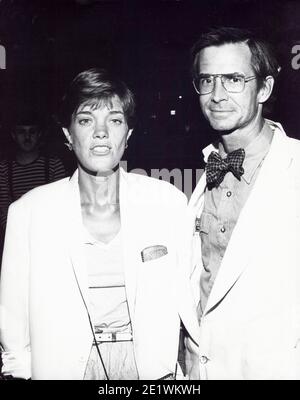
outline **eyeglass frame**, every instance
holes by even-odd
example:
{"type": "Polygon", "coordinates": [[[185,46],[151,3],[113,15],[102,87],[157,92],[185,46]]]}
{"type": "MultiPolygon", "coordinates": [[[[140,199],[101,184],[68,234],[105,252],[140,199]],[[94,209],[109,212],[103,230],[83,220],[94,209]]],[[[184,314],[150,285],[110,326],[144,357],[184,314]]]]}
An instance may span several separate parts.
{"type": "Polygon", "coordinates": [[[221,74],[198,74],[200,75],[196,77],[198,78],[194,78],[192,82],[195,90],[198,95],[204,95],[209,94],[213,92],[215,88],[216,78],[219,77],[221,78],[221,82],[224,89],[229,93],[239,93],[243,92],[245,88],[245,84],[252,80],[259,78],[255,75],[247,77],[242,73],[234,72],[235,73],[221,74]],[[238,91],[239,92],[227,90],[222,79],[225,76],[226,77],[232,76],[232,77],[236,76],[244,78],[243,79],[244,84],[242,90],[238,91]],[[196,79],[199,79],[202,77],[212,77],[213,79],[213,86],[211,91],[206,93],[201,93],[199,92],[195,83],[196,79]]]}

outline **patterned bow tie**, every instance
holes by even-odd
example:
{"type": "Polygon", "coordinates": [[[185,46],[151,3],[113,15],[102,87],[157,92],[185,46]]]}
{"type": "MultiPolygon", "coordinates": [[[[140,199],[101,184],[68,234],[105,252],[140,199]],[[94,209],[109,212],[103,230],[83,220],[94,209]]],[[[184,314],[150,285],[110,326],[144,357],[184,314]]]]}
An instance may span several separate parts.
{"type": "Polygon", "coordinates": [[[231,171],[236,178],[240,180],[244,172],[244,168],[242,166],[245,156],[245,150],[241,148],[228,154],[226,158],[222,159],[220,155],[216,151],[211,152],[208,158],[206,169],[206,175],[207,185],[209,190],[214,187],[218,187],[223,180],[227,172],[231,171]]]}

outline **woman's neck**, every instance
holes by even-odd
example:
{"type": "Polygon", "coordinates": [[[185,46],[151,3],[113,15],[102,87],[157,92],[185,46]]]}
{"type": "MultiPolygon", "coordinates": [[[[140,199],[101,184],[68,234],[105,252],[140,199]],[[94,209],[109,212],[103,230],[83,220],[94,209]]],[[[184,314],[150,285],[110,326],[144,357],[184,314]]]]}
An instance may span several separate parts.
{"type": "Polygon", "coordinates": [[[89,174],[80,167],[79,168],[79,185],[82,205],[97,206],[103,207],[101,206],[115,205],[115,206],[119,204],[119,168],[111,174],[106,176],[97,176],[89,174]]]}

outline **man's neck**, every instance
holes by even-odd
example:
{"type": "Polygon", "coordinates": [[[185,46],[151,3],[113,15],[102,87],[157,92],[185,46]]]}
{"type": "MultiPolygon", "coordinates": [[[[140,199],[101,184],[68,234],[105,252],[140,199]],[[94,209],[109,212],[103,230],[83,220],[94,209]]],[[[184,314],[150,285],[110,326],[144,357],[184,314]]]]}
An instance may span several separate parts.
{"type": "Polygon", "coordinates": [[[31,163],[36,160],[39,156],[39,152],[37,149],[36,151],[25,153],[27,152],[17,152],[16,155],[16,160],[19,164],[24,165],[30,164],[31,163]]]}
{"type": "Polygon", "coordinates": [[[229,153],[240,148],[245,148],[258,136],[261,131],[264,124],[264,120],[261,116],[250,123],[250,124],[245,127],[239,129],[232,132],[228,134],[221,135],[221,139],[225,152],[229,153]]]}

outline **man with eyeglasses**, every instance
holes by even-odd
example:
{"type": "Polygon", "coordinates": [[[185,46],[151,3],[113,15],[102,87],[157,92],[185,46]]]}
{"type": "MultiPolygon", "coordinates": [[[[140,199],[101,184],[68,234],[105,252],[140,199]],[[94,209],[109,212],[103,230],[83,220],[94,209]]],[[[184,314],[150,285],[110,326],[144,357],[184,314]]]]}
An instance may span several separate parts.
{"type": "Polygon", "coordinates": [[[187,338],[187,347],[199,346],[199,359],[186,359],[189,377],[204,379],[300,379],[300,255],[299,251],[300,227],[300,141],[287,137],[280,124],[263,118],[263,108],[272,93],[274,83],[280,68],[268,44],[254,37],[250,32],[233,28],[219,28],[203,35],[193,48],[193,84],[199,99],[201,110],[215,132],[214,143],[203,150],[206,168],[191,198],[189,206],[191,214],[190,225],[193,232],[193,271],[191,276],[200,324],[200,337],[197,345],[187,338]]]}

